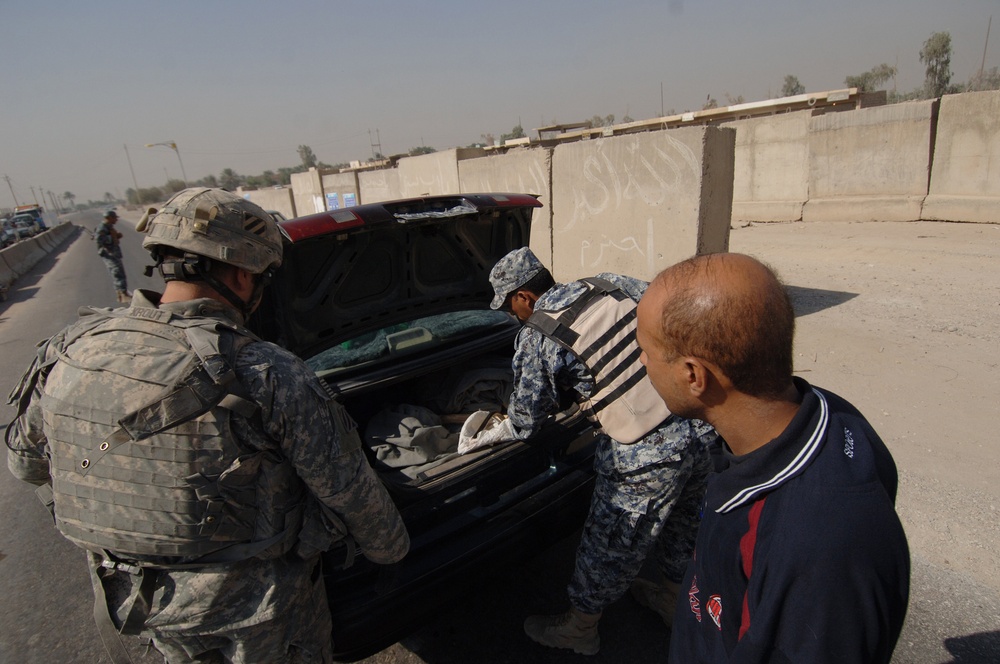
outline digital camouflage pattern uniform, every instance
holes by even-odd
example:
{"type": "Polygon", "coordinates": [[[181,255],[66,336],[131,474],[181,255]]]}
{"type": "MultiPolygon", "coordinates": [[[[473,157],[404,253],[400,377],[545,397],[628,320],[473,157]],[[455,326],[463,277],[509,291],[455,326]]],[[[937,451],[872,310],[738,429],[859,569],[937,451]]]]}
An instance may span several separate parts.
{"type": "MultiPolygon", "coordinates": [[[[150,637],[169,663],[194,661],[201,654],[212,653],[206,661],[261,662],[328,662],[332,652],[330,615],[317,553],[349,533],[365,556],[376,563],[393,563],[404,557],[410,542],[398,511],[368,463],[354,435],[348,436],[319,380],[296,356],[268,342],[252,341],[240,349],[235,362],[236,378],[260,410],[251,418],[231,417],[231,434],[240,441],[240,447],[260,450],[273,463],[292,464],[295,487],[271,482],[263,468],[257,477],[256,500],[260,510],[306,499],[306,518],[295,546],[285,554],[267,559],[256,557],[223,565],[160,572],[143,634],[150,637]]],[[[59,387],[39,381],[24,415],[10,425],[8,467],[17,478],[38,485],[51,481],[49,456],[54,446],[49,444],[51,416],[42,409],[42,395],[59,387]]],[[[137,363],[154,361],[155,338],[150,338],[150,348],[109,349],[91,335],[67,344],[72,326],[50,339],[44,358],[88,357],[99,363],[101,354],[129,352],[137,363]]],[[[234,309],[212,298],[159,305],[158,294],[137,290],[131,307],[166,310],[183,317],[205,317],[238,327],[243,319],[234,309]]],[[[103,588],[117,624],[122,621],[138,580],[128,572],[104,573],[103,588]]],[[[92,571],[104,557],[91,551],[92,571]]],[[[108,393],[105,403],[116,404],[121,396],[108,393]]],[[[95,570],[91,572],[96,591],[102,582],[95,570]]],[[[100,389],[101,376],[94,376],[93,389],[100,389]]],[[[59,493],[57,489],[55,509],[59,515],[59,493]]],[[[49,375],[56,376],[59,359],[49,375]]]]}
{"type": "Polygon", "coordinates": [[[110,224],[105,221],[99,227],[95,235],[95,240],[98,246],[98,252],[112,278],[116,291],[127,292],[127,280],[123,263],[123,257],[119,242],[119,232],[110,224]]]}
{"type": "MultiPolygon", "coordinates": [[[[659,570],[671,581],[679,583],[689,562],[699,521],[699,511],[711,466],[708,446],[718,438],[713,428],[701,421],[671,417],[666,424],[633,444],[625,445],[602,433],[598,438],[595,465],[597,479],[590,510],[576,556],[575,569],[567,590],[573,607],[586,614],[596,614],[623,595],[639,571],[652,548],[659,570]]],[[[587,368],[575,355],[534,328],[524,326],[518,335],[513,363],[515,386],[508,409],[508,416],[518,439],[528,439],[539,430],[547,417],[559,411],[560,393],[574,393],[589,397],[594,383],[587,368]]],[[[553,311],[565,308],[586,291],[586,285],[576,282],[553,286],[536,300],[535,309],[553,311]]],[[[645,281],[604,272],[597,276],[613,283],[638,302],[648,285],[645,281]]]]}

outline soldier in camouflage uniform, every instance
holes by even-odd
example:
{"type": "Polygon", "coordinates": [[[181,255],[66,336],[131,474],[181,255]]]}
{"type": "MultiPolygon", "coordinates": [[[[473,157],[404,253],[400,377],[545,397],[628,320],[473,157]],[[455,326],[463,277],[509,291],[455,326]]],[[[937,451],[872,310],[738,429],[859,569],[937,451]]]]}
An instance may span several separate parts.
{"type": "Polygon", "coordinates": [[[332,652],[331,621],[318,555],[335,541],[351,537],[368,560],[384,565],[398,561],[407,553],[410,541],[397,509],[364,457],[355,424],[302,361],[280,347],[261,341],[243,327],[244,318],[257,307],[268,274],[281,263],[281,236],[272,218],[257,206],[223,190],[187,189],[174,196],[159,213],[152,209],[138,226],[167,284],[163,294],[138,290],[128,309],[95,309],[39,347],[38,357],[10,397],[20,411],[7,430],[8,467],[17,478],[40,486],[39,495],[49,497],[58,529],[90,555],[98,628],[114,663],[130,661],[117,633],[146,635],[169,662],[330,662],[332,652]]]}
{"type": "MultiPolygon", "coordinates": [[[[691,554],[699,520],[698,512],[711,464],[708,448],[717,438],[713,428],[699,421],[676,418],[663,408],[667,419],[628,445],[601,432],[595,458],[597,482],[568,588],[570,611],[557,616],[531,616],[524,622],[527,636],[547,646],[569,648],[581,654],[595,654],[599,648],[597,624],[604,608],[619,598],[631,585],[634,597],[659,613],[669,627],[678,587],[691,554]],[[651,549],[663,578],[653,582],[635,578],[651,549]]],[[[547,417],[557,412],[563,392],[584,400],[596,389],[592,373],[576,355],[529,323],[519,332],[513,363],[515,387],[508,408],[508,418],[488,432],[494,438],[528,439],[540,429],[547,417]]],[[[496,293],[491,308],[511,311],[523,324],[537,311],[561,311],[579,299],[588,287],[583,281],[556,285],[549,272],[528,248],[513,251],[496,264],[489,277],[496,293]]],[[[621,289],[633,303],[639,301],[648,283],[625,276],[606,273],[597,276],[621,289]]],[[[637,354],[629,360],[639,366],[637,354]]]]}
{"type": "Polygon", "coordinates": [[[115,210],[108,210],[104,215],[104,220],[95,233],[95,240],[98,246],[99,255],[110,273],[116,290],[116,294],[119,302],[126,303],[131,295],[128,291],[126,274],[124,269],[122,252],[120,246],[121,232],[114,228],[118,218],[115,210]]]}

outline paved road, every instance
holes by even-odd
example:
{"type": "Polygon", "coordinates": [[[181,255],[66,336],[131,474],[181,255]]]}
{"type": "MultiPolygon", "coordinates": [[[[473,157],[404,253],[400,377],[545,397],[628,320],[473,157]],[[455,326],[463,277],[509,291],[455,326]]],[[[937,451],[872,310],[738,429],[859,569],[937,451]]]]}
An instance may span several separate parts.
{"type": "MultiPolygon", "coordinates": [[[[109,662],[94,631],[91,613],[92,597],[81,552],[59,536],[30,489],[0,469],[0,504],[7,519],[0,538],[0,662],[26,664],[60,662],[109,662]]],[[[583,661],[579,656],[543,649],[524,638],[520,627],[526,613],[562,610],[565,606],[564,589],[571,567],[574,544],[572,536],[517,567],[495,571],[449,612],[433,618],[425,628],[365,662],[402,664],[459,662],[508,663],[583,661]]],[[[895,664],[983,664],[1000,661],[1000,595],[963,574],[941,568],[915,555],[910,613],[894,660],[895,664]]],[[[4,376],[0,389],[4,396],[29,361],[35,341],[48,336],[73,319],[79,304],[114,306],[114,289],[87,233],[82,231],[13,286],[8,301],[0,304],[0,375],[4,376]]],[[[670,632],[627,597],[610,607],[602,621],[602,651],[587,662],[664,662],[670,632]]],[[[141,277],[141,267],[148,262],[136,235],[126,228],[125,251],[130,287],[156,284],[141,277]]],[[[137,663],[148,664],[161,661],[156,655],[143,655],[134,643],[131,648],[137,663]]],[[[77,220],[91,229],[100,221],[94,212],[77,220]]],[[[0,422],[7,423],[13,410],[0,405],[0,422]]]]}

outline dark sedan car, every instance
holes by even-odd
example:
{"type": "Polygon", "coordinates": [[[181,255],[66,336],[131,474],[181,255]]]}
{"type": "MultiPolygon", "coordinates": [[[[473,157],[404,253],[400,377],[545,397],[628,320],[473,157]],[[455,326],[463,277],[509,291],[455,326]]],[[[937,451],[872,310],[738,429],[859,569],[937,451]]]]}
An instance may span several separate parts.
{"type": "Polygon", "coordinates": [[[334,623],[334,648],[340,661],[363,658],[399,640],[454,599],[494,573],[497,567],[525,558],[581,527],[593,488],[593,432],[572,403],[529,442],[508,442],[460,456],[456,450],[458,429],[468,414],[478,409],[502,410],[511,391],[513,342],[520,325],[510,315],[488,309],[493,293],[487,277],[494,263],[511,249],[528,244],[532,211],[541,204],[533,196],[519,194],[472,194],[431,197],[358,206],[284,221],[285,259],[252,323],[257,332],[299,354],[359,423],[369,458],[401,511],[412,540],[411,552],[397,565],[378,567],[339,543],[325,558],[326,585],[334,623]]]}

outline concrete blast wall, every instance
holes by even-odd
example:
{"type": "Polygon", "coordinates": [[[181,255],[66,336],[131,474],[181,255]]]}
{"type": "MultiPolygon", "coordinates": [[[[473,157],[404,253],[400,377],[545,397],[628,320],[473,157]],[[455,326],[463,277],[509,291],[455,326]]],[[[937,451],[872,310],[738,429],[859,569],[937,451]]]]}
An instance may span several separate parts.
{"type": "Polygon", "coordinates": [[[552,265],[552,183],[551,179],[552,151],[546,147],[511,151],[505,154],[495,154],[458,162],[461,193],[483,193],[492,192],[525,193],[538,195],[543,207],[535,209],[533,213],[530,244],[532,251],[548,265],[552,265]]]}
{"type": "Polygon", "coordinates": [[[341,173],[328,173],[321,176],[322,187],[327,209],[339,209],[360,204],[360,195],[357,173],[352,171],[341,173]]]}
{"type": "Polygon", "coordinates": [[[809,196],[809,145],[807,139],[811,115],[808,111],[804,111],[729,122],[722,125],[736,129],[735,159],[733,193],[733,219],[739,221],[776,221],[801,220],[804,205],[809,196]]]}
{"type": "Polygon", "coordinates": [[[937,101],[912,102],[811,117],[808,139],[810,156],[809,171],[809,199],[803,210],[803,221],[907,221],[920,219],[922,201],[927,192],[929,177],[929,158],[932,146],[932,126],[937,114],[937,101]]]}
{"type": "Polygon", "coordinates": [[[941,101],[929,191],[923,207],[923,220],[956,220],[995,223],[1000,222],[1000,91],[987,91],[943,96],[941,101]]]}
{"type": "Polygon", "coordinates": [[[362,171],[357,174],[360,193],[360,204],[367,204],[398,199],[402,198],[399,172],[397,168],[368,171],[362,171]]]}
{"type": "Polygon", "coordinates": [[[326,211],[326,203],[323,191],[321,172],[314,168],[312,168],[305,172],[291,174],[291,184],[293,191],[296,216],[304,216],[326,211]]]}
{"type": "Polygon", "coordinates": [[[458,165],[459,161],[485,156],[485,151],[479,148],[457,148],[433,153],[400,159],[397,166],[402,199],[430,195],[455,194],[461,191],[458,165]]]}
{"type": "Polygon", "coordinates": [[[297,217],[292,188],[275,188],[243,191],[239,189],[238,194],[258,205],[267,211],[277,211],[289,219],[297,217]]]}
{"type": "Polygon", "coordinates": [[[550,266],[557,281],[567,281],[605,271],[616,272],[648,279],[667,266],[698,253],[727,251],[732,203],[735,129],[712,127],[693,127],[605,138],[559,145],[554,150],[552,169],[553,260],[550,266]]]}

